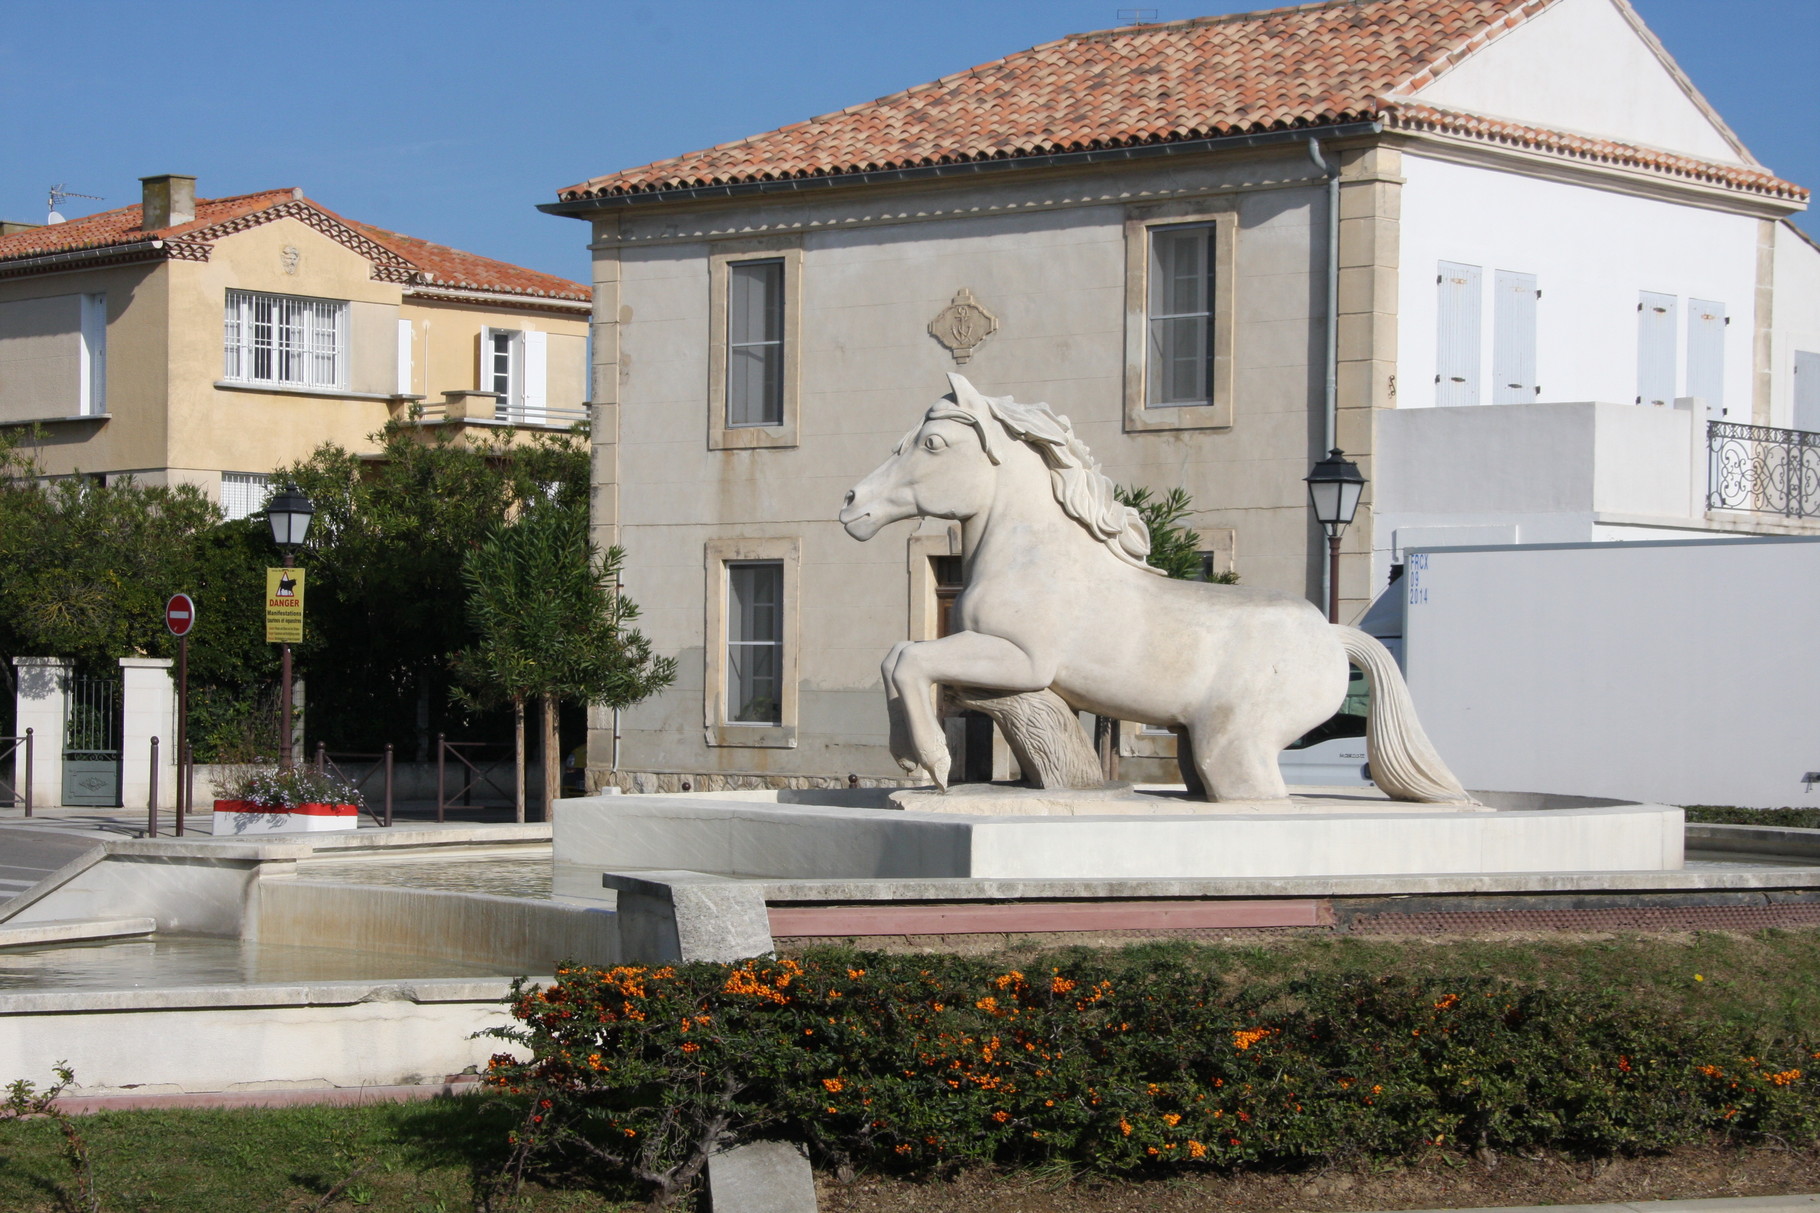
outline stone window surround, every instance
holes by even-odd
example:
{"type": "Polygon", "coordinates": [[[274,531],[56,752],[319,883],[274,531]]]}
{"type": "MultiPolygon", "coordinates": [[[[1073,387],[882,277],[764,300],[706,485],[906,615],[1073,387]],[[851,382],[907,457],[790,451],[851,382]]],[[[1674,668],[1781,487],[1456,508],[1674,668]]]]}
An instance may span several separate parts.
{"type": "Polygon", "coordinates": [[[708,447],[713,450],[795,448],[799,443],[803,252],[800,234],[712,241],[708,257],[709,278],[708,447]],[[784,325],[781,424],[770,426],[729,426],[727,419],[728,325],[729,266],[735,262],[781,259],[783,266],[784,325]]]}
{"type": "Polygon", "coordinates": [[[1168,431],[1229,428],[1233,423],[1236,247],[1237,215],[1231,200],[1202,198],[1128,206],[1126,213],[1124,428],[1126,432],[1168,431]],[[1212,294],[1214,357],[1212,372],[1212,403],[1204,406],[1146,406],[1150,233],[1153,228],[1204,224],[1213,228],[1214,281],[1212,294]]]}
{"type": "Polygon", "coordinates": [[[705,741],[708,746],[795,748],[798,734],[802,540],[795,536],[728,538],[710,540],[705,543],[706,605],[704,704],[705,741]],[[780,665],[780,724],[727,723],[726,703],[728,592],[727,563],[776,560],[783,569],[782,654],[780,665]]]}

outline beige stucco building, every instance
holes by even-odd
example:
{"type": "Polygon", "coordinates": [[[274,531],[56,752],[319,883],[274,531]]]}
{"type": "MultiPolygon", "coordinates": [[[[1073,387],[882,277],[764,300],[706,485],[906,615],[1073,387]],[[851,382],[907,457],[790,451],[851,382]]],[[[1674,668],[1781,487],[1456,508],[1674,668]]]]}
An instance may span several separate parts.
{"type": "MultiPolygon", "coordinates": [[[[1820,428],[1820,392],[1808,398],[1793,369],[1819,350],[1820,257],[1788,220],[1807,196],[1757,163],[1622,0],[1338,0],[1325,4],[1084,34],[797,125],[571,186],[543,209],[592,224],[596,539],[628,549],[625,578],[656,648],[682,657],[677,685],[642,706],[594,721],[588,762],[595,782],[672,789],[894,778],[877,663],[893,642],[938,635],[943,591],[965,579],[956,527],[926,520],[857,544],[833,521],[845,491],[879,462],[959,369],[985,393],[1046,402],[1068,418],[1116,483],[1189,491],[1208,567],[1324,602],[1325,548],[1301,479],[1328,446],[1341,446],[1371,480],[1340,565],[1341,620],[1357,619],[1409,547],[1426,543],[1640,538],[1813,529],[1820,501],[1772,507],[1760,482],[1726,498],[1710,422],[1746,423],[1748,442],[1773,445],[1820,428]]],[[[1162,757],[1171,743],[1132,728],[1127,752],[1162,757]]]]}
{"type": "Polygon", "coordinates": [[[237,518],[262,506],[269,472],[330,442],[361,452],[389,417],[412,418],[422,426],[568,428],[586,417],[587,286],[344,219],[290,188],[222,199],[197,199],[193,177],[145,177],[143,203],[41,228],[10,223],[0,239],[0,425],[19,427],[47,474],[132,475],[145,484],[194,482],[237,518]]]}

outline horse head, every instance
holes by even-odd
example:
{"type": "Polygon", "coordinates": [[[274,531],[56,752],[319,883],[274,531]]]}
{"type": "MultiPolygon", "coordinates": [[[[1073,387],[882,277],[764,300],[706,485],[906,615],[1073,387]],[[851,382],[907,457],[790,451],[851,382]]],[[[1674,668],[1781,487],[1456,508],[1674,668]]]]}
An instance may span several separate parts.
{"type": "Polygon", "coordinates": [[[912,517],[967,519],[986,509],[992,501],[995,473],[1007,435],[986,399],[962,375],[949,374],[952,394],[937,401],[895,447],[892,455],[848,493],[838,518],[851,536],[864,542],[889,523],[912,517]]]}

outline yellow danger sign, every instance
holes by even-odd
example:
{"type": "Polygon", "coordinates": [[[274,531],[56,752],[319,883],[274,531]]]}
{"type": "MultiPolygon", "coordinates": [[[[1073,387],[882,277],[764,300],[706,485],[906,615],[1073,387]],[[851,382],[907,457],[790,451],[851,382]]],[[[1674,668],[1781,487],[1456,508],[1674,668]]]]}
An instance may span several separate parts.
{"type": "Polygon", "coordinates": [[[268,568],[266,588],[266,638],[268,643],[300,643],[303,639],[304,597],[305,570],[298,568],[268,568]]]}

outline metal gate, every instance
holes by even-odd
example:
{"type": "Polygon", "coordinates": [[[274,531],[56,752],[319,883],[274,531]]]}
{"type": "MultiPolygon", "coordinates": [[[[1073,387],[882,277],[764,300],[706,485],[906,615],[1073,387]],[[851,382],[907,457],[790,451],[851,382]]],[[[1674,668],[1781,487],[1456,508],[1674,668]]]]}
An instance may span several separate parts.
{"type": "Polygon", "coordinates": [[[121,684],[118,679],[81,676],[71,678],[63,753],[63,803],[74,806],[113,807],[121,806],[121,684]]]}

